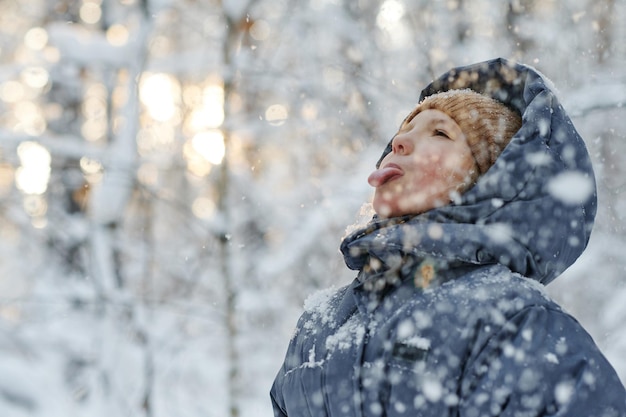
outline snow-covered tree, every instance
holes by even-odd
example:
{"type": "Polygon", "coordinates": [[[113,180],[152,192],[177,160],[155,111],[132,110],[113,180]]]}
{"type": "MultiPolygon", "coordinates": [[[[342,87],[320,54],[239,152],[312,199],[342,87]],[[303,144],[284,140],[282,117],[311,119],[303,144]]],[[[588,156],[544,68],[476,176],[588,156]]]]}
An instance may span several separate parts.
{"type": "Polygon", "coordinates": [[[597,227],[586,255],[551,290],[590,330],[626,380],[626,339],[623,327],[625,290],[623,160],[626,49],[623,44],[626,4],[610,0],[543,1],[515,0],[508,2],[399,0],[344,2],[333,0],[109,0],[53,1],[0,1],[0,320],[0,411],[7,416],[127,415],[164,416],[271,415],[267,392],[304,299],[316,289],[343,285],[353,278],[336,250],[347,226],[368,216],[369,188],[365,180],[382,150],[426,83],[448,68],[498,56],[513,58],[536,67],[553,79],[595,159],[601,194],[597,227]]]}

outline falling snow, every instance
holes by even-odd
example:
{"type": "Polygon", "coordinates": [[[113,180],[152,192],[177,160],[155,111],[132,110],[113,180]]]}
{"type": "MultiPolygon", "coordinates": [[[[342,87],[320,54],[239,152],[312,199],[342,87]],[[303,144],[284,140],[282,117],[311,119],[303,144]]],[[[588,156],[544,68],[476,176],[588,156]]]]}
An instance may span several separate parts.
{"type": "Polygon", "coordinates": [[[547,184],[549,192],[556,198],[566,204],[573,205],[582,204],[588,200],[592,195],[594,187],[591,179],[581,172],[570,171],[563,173],[552,179],[547,184]]]}
{"type": "MultiPolygon", "coordinates": [[[[547,289],[534,281],[523,284],[542,294],[550,293],[587,328],[622,378],[626,382],[626,262],[624,174],[626,87],[622,74],[626,59],[625,1],[572,0],[567,14],[553,2],[511,2],[419,2],[412,0],[341,2],[336,0],[189,2],[174,0],[75,2],[33,0],[0,3],[0,14],[5,21],[0,39],[0,295],[0,415],[10,417],[227,416],[232,408],[242,416],[272,416],[268,393],[300,313],[308,310],[310,319],[299,329],[314,330],[319,321],[333,330],[332,336],[306,352],[306,363],[316,369],[324,359],[315,353],[325,348],[340,356],[367,337],[366,328],[356,321],[335,324],[330,313],[333,292],[354,279],[337,250],[341,238],[371,220],[371,190],[365,180],[383,148],[417,98],[421,87],[447,68],[500,56],[518,59],[549,74],[592,155],[599,192],[597,223],[585,254],[547,289]]],[[[548,192],[566,208],[586,203],[593,188],[592,178],[570,170],[548,182],[548,192]]],[[[396,413],[405,414],[414,407],[460,402],[440,377],[434,374],[423,380],[416,396],[392,404],[396,413]]],[[[436,326],[431,311],[415,310],[398,328],[398,338],[418,351],[433,349],[432,339],[416,336],[436,326]]],[[[573,347],[563,338],[540,355],[546,366],[557,366],[573,347]]],[[[494,223],[482,237],[505,247],[517,243],[509,227],[494,223]]],[[[539,173],[555,161],[548,151],[528,153],[518,162],[539,173]]],[[[477,328],[489,334],[516,303],[504,302],[489,314],[493,322],[477,328]]],[[[553,387],[555,400],[564,405],[579,389],[566,380],[553,387]]],[[[474,399],[482,404],[507,396],[496,389],[474,399]]],[[[446,239],[445,231],[435,226],[422,234],[433,241],[446,239]]],[[[506,345],[507,358],[523,361],[529,353],[506,345]]],[[[585,242],[580,236],[568,236],[566,250],[578,250],[585,242]]],[[[595,374],[583,370],[582,383],[592,387],[601,382],[595,374]]],[[[538,384],[537,376],[527,372],[519,380],[526,388],[538,384]]],[[[493,299],[491,292],[480,288],[472,295],[483,303],[493,299]]],[[[492,210],[505,208],[507,198],[489,199],[492,210]]],[[[547,137],[553,129],[548,119],[536,126],[547,137]]],[[[520,338],[529,344],[541,335],[527,331],[520,338]]],[[[323,404],[323,394],[315,391],[310,401],[323,404]]],[[[441,303],[432,310],[451,311],[452,305],[441,303]]],[[[561,163],[568,167],[575,155],[565,155],[561,163]]],[[[458,364],[458,357],[448,357],[445,365],[458,364]]],[[[398,368],[410,375],[416,368],[398,368]]],[[[540,400],[529,395],[528,406],[540,400]]]]}

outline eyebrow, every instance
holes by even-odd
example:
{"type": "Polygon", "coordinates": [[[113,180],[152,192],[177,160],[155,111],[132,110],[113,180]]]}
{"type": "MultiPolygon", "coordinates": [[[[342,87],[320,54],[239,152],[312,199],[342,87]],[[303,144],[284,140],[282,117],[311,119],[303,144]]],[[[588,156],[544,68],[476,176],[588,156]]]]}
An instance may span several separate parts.
{"type": "MultiPolygon", "coordinates": [[[[448,121],[448,120],[441,117],[437,117],[434,119],[429,121],[425,126],[427,129],[432,128],[434,128],[440,125],[445,125],[448,121]]],[[[400,127],[398,130],[398,133],[402,132],[407,129],[410,124],[414,120],[417,115],[416,115],[407,122],[404,122],[400,127]]]]}
{"type": "Polygon", "coordinates": [[[439,125],[445,124],[449,121],[447,120],[442,118],[439,118],[432,120],[426,125],[430,127],[435,127],[439,125]]]}
{"type": "MultiPolygon", "coordinates": [[[[427,128],[436,127],[443,124],[446,124],[447,120],[442,118],[437,118],[433,120],[431,120],[425,125],[427,128]]],[[[407,127],[415,118],[414,118],[409,121],[403,124],[400,129],[401,130],[407,127]]]]}

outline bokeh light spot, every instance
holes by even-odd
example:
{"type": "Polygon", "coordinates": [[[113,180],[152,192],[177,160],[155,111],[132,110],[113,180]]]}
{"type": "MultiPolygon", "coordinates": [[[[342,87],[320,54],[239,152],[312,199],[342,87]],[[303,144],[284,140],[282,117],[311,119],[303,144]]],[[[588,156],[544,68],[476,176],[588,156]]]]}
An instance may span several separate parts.
{"type": "Polygon", "coordinates": [[[17,188],[26,194],[42,194],[46,192],[50,176],[50,170],[51,156],[48,150],[40,144],[33,142],[27,141],[21,143],[16,150],[22,166],[17,169],[15,179],[17,188]]]}
{"type": "Polygon", "coordinates": [[[223,134],[220,130],[214,129],[198,133],[192,138],[191,143],[194,150],[207,161],[214,165],[222,164],[221,163],[225,155],[225,146],[223,134]]]}
{"type": "Polygon", "coordinates": [[[271,124],[275,126],[279,126],[285,123],[285,122],[288,117],[288,112],[287,108],[283,105],[279,104],[275,104],[270,106],[266,109],[265,115],[265,119],[271,124]]]}
{"type": "Polygon", "coordinates": [[[129,37],[129,33],[128,29],[124,26],[120,24],[114,24],[109,27],[106,33],[106,38],[108,42],[112,45],[117,46],[121,46],[125,45],[128,41],[129,37]]]}
{"type": "Polygon", "coordinates": [[[27,47],[32,50],[42,50],[46,45],[48,41],[48,35],[46,30],[40,27],[36,27],[29,29],[24,38],[24,42],[27,47]]]}
{"type": "Polygon", "coordinates": [[[87,2],[81,6],[79,11],[79,15],[82,21],[88,24],[94,24],[98,22],[101,18],[102,14],[102,10],[100,5],[92,2],[87,2]]]}

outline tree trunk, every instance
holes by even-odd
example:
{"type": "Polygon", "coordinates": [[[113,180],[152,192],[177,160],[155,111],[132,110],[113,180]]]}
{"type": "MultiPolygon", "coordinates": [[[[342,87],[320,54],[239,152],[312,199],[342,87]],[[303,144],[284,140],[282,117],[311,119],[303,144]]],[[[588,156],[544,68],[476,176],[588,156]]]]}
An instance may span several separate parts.
{"type": "Polygon", "coordinates": [[[220,268],[226,300],[225,311],[226,344],[228,364],[227,380],[228,388],[228,410],[230,417],[238,417],[240,413],[240,358],[237,345],[239,337],[239,327],[237,309],[238,290],[232,268],[234,262],[231,243],[234,228],[230,214],[231,210],[229,197],[232,192],[232,186],[229,160],[230,146],[230,129],[228,121],[231,116],[229,108],[229,98],[235,89],[235,77],[237,73],[237,63],[235,59],[239,52],[247,25],[243,24],[248,6],[239,11],[225,10],[223,5],[224,18],[227,26],[226,38],[223,44],[223,72],[222,76],[224,89],[224,123],[222,129],[225,148],[225,154],[220,167],[220,175],[217,187],[217,208],[222,224],[218,237],[220,257],[220,268]]]}

